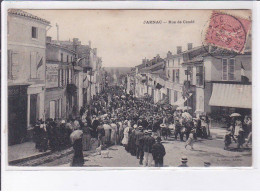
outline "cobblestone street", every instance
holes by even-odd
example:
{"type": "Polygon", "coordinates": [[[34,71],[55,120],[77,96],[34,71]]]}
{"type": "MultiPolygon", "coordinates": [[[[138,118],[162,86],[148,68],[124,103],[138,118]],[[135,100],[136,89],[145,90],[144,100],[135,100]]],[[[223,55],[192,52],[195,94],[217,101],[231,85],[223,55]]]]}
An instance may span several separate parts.
{"type": "MultiPolygon", "coordinates": [[[[188,166],[193,167],[199,167],[203,166],[205,161],[209,161],[212,167],[216,166],[219,167],[224,166],[228,167],[251,166],[251,149],[243,149],[243,151],[235,151],[235,149],[232,151],[223,150],[223,140],[199,140],[195,142],[193,151],[188,148],[186,149],[184,148],[185,142],[174,141],[170,139],[170,140],[162,142],[166,150],[166,155],[164,159],[164,167],[176,167],[181,164],[180,160],[182,156],[187,156],[188,160],[188,166]]],[[[125,151],[124,146],[113,146],[108,148],[109,152],[109,156],[107,157],[98,154],[94,152],[84,152],[85,167],[140,167],[139,161],[136,157],[125,151]]],[[[42,164],[41,166],[54,166],[69,167],[73,154],[71,154],[64,157],[49,163],[42,164]]],[[[231,144],[231,150],[235,147],[235,144],[231,144]]]]}

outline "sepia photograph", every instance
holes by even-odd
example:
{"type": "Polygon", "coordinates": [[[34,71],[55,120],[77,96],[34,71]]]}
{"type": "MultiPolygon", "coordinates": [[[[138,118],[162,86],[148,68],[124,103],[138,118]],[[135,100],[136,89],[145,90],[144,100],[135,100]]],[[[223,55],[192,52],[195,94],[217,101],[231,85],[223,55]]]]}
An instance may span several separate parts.
{"type": "Polygon", "coordinates": [[[252,49],[252,9],[198,9],[194,10],[184,9],[157,10],[153,9],[12,9],[7,10],[7,89],[7,125],[6,141],[8,167],[26,167],[67,167],[71,169],[95,167],[134,167],[142,169],[164,169],[168,167],[186,168],[193,167],[252,167],[252,49]]]}

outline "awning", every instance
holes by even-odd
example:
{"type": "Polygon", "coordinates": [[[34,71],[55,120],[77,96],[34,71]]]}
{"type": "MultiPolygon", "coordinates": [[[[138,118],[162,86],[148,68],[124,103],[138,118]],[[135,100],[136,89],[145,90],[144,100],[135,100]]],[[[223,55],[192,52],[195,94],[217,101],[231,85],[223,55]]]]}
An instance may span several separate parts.
{"type": "Polygon", "coordinates": [[[231,84],[226,84],[214,83],[213,85],[213,89],[211,97],[209,103],[210,106],[220,106],[225,107],[244,108],[252,108],[252,89],[251,85],[231,84]]]}
{"type": "Polygon", "coordinates": [[[191,97],[192,93],[189,93],[189,97],[187,98],[181,98],[175,102],[174,103],[173,105],[176,106],[184,106],[184,104],[187,100],[187,99],[191,97]]]}

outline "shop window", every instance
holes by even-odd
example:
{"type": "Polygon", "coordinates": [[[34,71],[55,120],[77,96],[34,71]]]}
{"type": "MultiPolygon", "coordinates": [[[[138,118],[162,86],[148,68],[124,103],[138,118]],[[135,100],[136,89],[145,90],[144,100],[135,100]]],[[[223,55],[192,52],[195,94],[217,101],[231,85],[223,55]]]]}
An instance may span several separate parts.
{"type": "Polygon", "coordinates": [[[56,111],[56,102],[54,101],[50,101],[49,106],[49,110],[50,110],[49,114],[49,118],[55,119],[56,111]]]}

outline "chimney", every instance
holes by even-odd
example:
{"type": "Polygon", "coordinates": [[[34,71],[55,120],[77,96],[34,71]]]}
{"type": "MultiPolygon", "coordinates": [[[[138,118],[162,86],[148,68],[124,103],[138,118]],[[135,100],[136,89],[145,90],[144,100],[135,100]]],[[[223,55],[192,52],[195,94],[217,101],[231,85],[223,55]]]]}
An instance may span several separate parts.
{"type": "Polygon", "coordinates": [[[78,42],[78,38],[73,38],[73,44],[77,44],[78,42]]]}
{"type": "Polygon", "coordinates": [[[190,50],[193,48],[193,44],[192,43],[188,43],[187,45],[187,49],[190,50]]]}
{"type": "Polygon", "coordinates": [[[97,54],[97,48],[93,48],[93,51],[96,56],[97,54]]]}
{"type": "Polygon", "coordinates": [[[169,51],[168,50],[167,57],[169,57],[173,54],[169,51]]]}
{"type": "Polygon", "coordinates": [[[52,39],[52,37],[48,36],[46,38],[46,42],[51,43],[52,39]]]}
{"type": "Polygon", "coordinates": [[[59,43],[59,26],[56,22],[57,32],[57,40],[59,43]]]}
{"type": "Polygon", "coordinates": [[[91,48],[91,41],[89,41],[89,48],[91,48]]]}
{"type": "Polygon", "coordinates": [[[177,54],[180,54],[182,51],[182,47],[181,46],[177,46],[177,54]]]}

